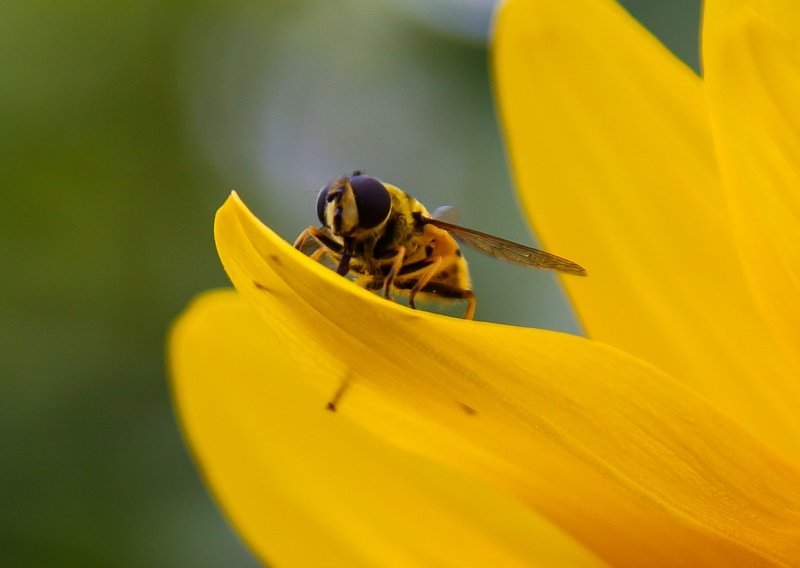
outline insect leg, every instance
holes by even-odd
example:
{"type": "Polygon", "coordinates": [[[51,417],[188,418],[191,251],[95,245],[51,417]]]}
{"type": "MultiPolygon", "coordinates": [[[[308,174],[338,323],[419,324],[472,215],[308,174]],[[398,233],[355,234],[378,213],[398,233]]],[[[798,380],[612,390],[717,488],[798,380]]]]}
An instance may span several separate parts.
{"type": "Polygon", "coordinates": [[[349,273],[351,260],[354,254],[355,240],[351,237],[344,237],[344,244],[341,249],[342,251],[339,264],[336,270],[339,275],[345,276],[349,273]]]}
{"type": "Polygon", "coordinates": [[[383,287],[383,294],[384,298],[389,299],[389,292],[395,278],[402,267],[405,258],[406,248],[401,245],[396,248],[397,253],[393,260],[391,268],[385,279],[383,287]]]}
{"type": "Polygon", "coordinates": [[[412,309],[416,309],[415,302],[415,297],[422,288],[427,285],[430,280],[438,271],[442,263],[442,257],[439,256],[428,260],[431,260],[431,264],[427,267],[413,287],[409,296],[409,305],[412,309]]]}
{"type": "Polygon", "coordinates": [[[320,247],[310,255],[310,258],[315,261],[319,261],[323,255],[327,253],[327,251],[326,247],[320,247]]]}
{"type": "Polygon", "coordinates": [[[323,255],[327,255],[331,258],[336,258],[335,255],[340,254],[343,249],[342,245],[334,240],[322,230],[312,226],[310,226],[302,232],[294,242],[294,247],[308,255],[312,260],[319,261],[323,255]],[[308,244],[311,243],[317,247],[316,249],[311,249],[308,244]]]}
{"type": "Polygon", "coordinates": [[[311,236],[314,227],[310,226],[302,231],[295,241],[293,246],[298,250],[302,250],[305,243],[309,236],[311,236]]]}
{"type": "Polygon", "coordinates": [[[462,290],[465,294],[465,298],[467,299],[468,303],[467,309],[464,316],[464,319],[473,320],[476,308],[476,298],[474,293],[470,290],[462,290]]]}
{"type": "Polygon", "coordinates": [[[343,251],[343,245],[333,239],[323,230],[316,227],[310,226],[301,233],[295,241],[294,245],[296,249],[301,249],[308,239],[310,237],[320,245],[328,249],[337,254],[341,254],[343,251]]]}

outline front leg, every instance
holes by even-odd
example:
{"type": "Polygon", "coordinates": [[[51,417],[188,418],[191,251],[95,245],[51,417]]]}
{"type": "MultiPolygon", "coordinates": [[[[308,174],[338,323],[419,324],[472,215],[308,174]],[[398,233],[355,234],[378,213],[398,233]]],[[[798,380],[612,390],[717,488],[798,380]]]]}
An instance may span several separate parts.
{"type": "Polygon", "coordinates": [[[383,294],[384,298],[389,299],[389,292],[395,278],[399,272],[403,265],[404,259],[405,261],[406,250],[405,246],[400,245],[395,249],[396,253],[393,259],[391,268],[385,279],[383,287],[383,294]]]}
{"type": "Polygon", "coordinates": [[[293,246],[301,251],[310,237],[320,246],[335,254],[342,254],[343,250],[343,245],[332,238],[326,230],[311,226],[302,231],[295,241],[293,246]]]}
{"type": "Polygon", "coordinates": [[[354,254],[355,240],[351,237],[344,237],[344,243],[339,264],[336,271],[340,276],[346,276],[350,270],[350,262],[354,254]]]}
{"type": "Polygon", "coordinates": [[[302,250],[308,238],[313,235],[313,231],[319,231],[315,227],[311,226],[302,231],[299,235],[294,242],[293,247],[299,250],[302,250]]]}

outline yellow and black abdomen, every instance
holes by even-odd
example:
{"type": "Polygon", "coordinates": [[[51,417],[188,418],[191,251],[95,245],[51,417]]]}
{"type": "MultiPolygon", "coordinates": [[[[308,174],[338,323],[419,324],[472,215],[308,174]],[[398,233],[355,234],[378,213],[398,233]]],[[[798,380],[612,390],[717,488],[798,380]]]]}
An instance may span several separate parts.
{"type": "Polygon", "coordinates": [[[436,262],[436,269],[427,279],[427,284],[421,292],[432,292],[432,288],[471,290],[471,283],[467,263],[463,257],[459,246],[449,233],[432,225],[424,225],[421,232],[417,237],[418,246],[415,251],[407,256],[403,268],[398,276],[397,286],[405,289],[404,280],[418,280],[436,262]]]}

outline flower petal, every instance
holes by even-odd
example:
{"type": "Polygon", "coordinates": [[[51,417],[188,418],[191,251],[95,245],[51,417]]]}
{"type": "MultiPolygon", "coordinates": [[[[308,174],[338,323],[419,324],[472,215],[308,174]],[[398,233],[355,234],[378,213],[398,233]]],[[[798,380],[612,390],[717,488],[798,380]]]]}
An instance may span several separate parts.
{"type": "Polygon", "coordinates": [[[350,383],[337,416],[354,422],[391,443],[488,482],[521,500],[565,530],[603,559],[615,565],[645,566],[655,556],[663,565],[756,563],[800,556],[800,472],[770,453],[747,433],[669,377],[638,360],[598,343],[565,334],[460,320],[413,311],[370,294],[302,255],[257,221],[234,194],[218,213],[215,227],[217,244],[224,266],[240,293],[265,317],[279,342],[273,350],[299,366],[291,380],[309,382],[318,389],[317,410],[346,380],[350,383]]]}
{"type": "Polygon", "coordinates": [[[318,389],[303,379],[304,368],[285,354],[286,338],[280,337],[233,290],[208,293],[194,302],[173,329],[170,348],[175,397],[187,436],[207,479],[229,516],[255,551],[264,559],[281,566],[335,566],[494,565],[601,566],[601,562],[540,516],[493,488],[384,443],[350,421],[344,413],[340,416],[324,411],[318,389]]]}
{"type": "MultiPolygon", "coordinates": [[[[706,75],[718,155],[746,271],[754,292],[776,335],[794,359],[796,372],[800,370],[800,306],[797,299],[800,294],[800,141],[800,45],[779,32],[747,8],[727,20],[727,27],[720,24],[705,42],[706,75]]],[[[782,385],[783,392],[793,395],[787,401],[795,411],[800,405],[800,383],[795,378],[782,385]]]]}
{"type": "Polygon", "coordinates": [[[701,81],[615,4],[603,1],[510,0],[501,11],[497,22],[494,57],[497,96],[520,195],[534,225],[549,249],[585,265],[590,275],[586,279],[564,278],[564,282],[589,335],[652,362],[707,397],[754,432],[788,454],[800,459],[800,424],[795,415],[800,399],[778,389],[794,378],[783,355],[770,338],[742,272],[716,167],[701,81]]]}
{"type": "Polygon", "coordinates": [[[796,34],[800,28],[800,3],[795,0],[705,0],[703,4],[703,29],[702,33],[704,60],[706,56],[707,39],[717,33],[717,26],[725,27],[730,18],[745,9],[751,9],[760,16],[775,26],[779,27],[786,32],[796,34]]]}

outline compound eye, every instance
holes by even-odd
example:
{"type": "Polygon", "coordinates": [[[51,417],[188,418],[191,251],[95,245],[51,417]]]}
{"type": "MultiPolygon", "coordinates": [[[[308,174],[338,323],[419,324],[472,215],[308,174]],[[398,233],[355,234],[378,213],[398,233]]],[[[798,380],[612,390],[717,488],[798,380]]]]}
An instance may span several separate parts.
{"type": "Polygon", "coordinates": [[[349,181],[353,191],[358,213],[358,224],[360,228],[365,229],[376,227],[387,218],[391,210],[391,197],[385,186],[375,178],[364,175],[351,176],[349,181]]]}
{"type": "Polygon", "coordinates": [[[329,190],[334,181],[330,181],[320,191],[318,195],[317,202],[317,212],[320,223],[324,226],[326,222],[325,217],[325,212],[327,204],[327,199],[329,190]]]}

